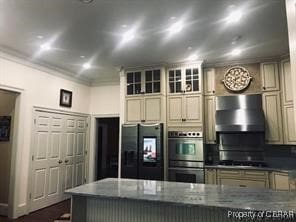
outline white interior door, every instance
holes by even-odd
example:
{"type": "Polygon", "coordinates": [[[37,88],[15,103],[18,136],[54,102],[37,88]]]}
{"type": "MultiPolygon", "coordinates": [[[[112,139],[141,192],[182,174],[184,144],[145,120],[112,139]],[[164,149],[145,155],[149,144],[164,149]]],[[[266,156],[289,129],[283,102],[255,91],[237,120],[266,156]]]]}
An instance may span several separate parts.
{"type": "Polygon", "coordinates": [[[43,112],[35,111],[32,150],[33,148],[32,163],[31,212],[51,205],[61,201],[68,197],[64,194],[64,190],[83,184],[85,181],[85,164],[87,125],[87,117],[71,116],[69,115],[43,112]]]}

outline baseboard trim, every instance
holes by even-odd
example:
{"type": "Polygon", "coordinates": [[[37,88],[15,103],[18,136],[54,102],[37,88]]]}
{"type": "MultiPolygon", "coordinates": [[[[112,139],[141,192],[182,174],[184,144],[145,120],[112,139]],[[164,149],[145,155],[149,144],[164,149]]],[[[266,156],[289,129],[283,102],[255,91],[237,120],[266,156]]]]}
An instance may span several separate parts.
{"type": "Polygon", "coordinates": [[[0,203],[0,215],[3,216],[8,216],[8,204],[0,203]]]}
{"type": "Polygon", "coordinates": [[[23,216],[28,214],[27,207],[27,205],[26,204],[22,204],[18,206],[17,210],[16,214],[17,213],[16,217],[13,217],[13,219],[23,216]]]}

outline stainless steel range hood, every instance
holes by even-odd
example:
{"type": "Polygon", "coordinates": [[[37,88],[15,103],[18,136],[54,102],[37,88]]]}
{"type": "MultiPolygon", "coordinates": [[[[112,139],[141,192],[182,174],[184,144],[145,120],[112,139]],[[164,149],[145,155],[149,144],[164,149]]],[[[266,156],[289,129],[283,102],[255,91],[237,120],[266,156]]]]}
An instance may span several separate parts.
{"type": "Polygon", "coordinates": [[[216,102],[216,128],[215,126],[217,132],[264,132],[265,128],[264,122],[264,114],[262,108],[262,98],[260,94],[254,94],[250,95],[225,96],[218,96],[216,102]]]}

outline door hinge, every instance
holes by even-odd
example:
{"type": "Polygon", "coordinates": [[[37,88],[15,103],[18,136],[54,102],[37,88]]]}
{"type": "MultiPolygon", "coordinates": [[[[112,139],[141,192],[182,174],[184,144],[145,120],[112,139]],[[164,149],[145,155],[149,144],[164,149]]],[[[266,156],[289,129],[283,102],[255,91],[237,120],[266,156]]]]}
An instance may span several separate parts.
{"type": "Polygon", "coordinates": [[[85,155],[89,154],[88,153],[87,149],[86,151],[85,149],[85,155]]]}
{"type": "Polygon", "coordinates": [[[30,200],[32,198],[32,194],[30,192],[29,196],[30,200]]]}
{"type": "Polygon", "coordinates": [[[86,178],[84,178],[84,183],[86,183],[86,178]]]}
{"type": "Polygon", "coordinates": [[[86,123],[86,127],[88,128],[88,123],[86,123]]]}
{"type": "Polygon", "coordinates": [[[34,161],[34,155],[32,155],[32,161],[34,161]]]}

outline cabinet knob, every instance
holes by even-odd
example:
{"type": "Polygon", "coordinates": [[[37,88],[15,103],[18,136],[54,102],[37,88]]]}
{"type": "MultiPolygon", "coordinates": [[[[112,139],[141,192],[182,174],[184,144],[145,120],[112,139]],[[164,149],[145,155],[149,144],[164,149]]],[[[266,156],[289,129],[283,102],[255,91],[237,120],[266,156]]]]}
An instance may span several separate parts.
{"type": "Polygon", "coordinates": [[[213,90],[212,93],[215,93],[215,90],[213,90]]]}
{"type": "Polygon", "coordinates": [[[263,90],[266,90],[266,87],[263,86],[263,90]]]}
{"type": "Polygon", "coordinates": [[[60,160],[59,159],[58,164],[62,164],[62,162],[64,161],[60,160]]]}
{"type": "Polygon", "coordinates": [[[68,163],[69,162],[68,158],[66,161],[65,159],[65,163],[68,163]]]}

